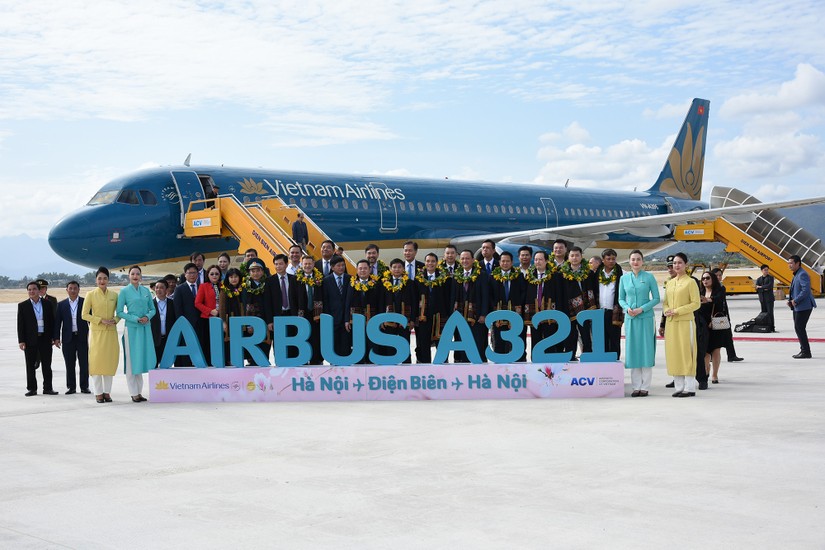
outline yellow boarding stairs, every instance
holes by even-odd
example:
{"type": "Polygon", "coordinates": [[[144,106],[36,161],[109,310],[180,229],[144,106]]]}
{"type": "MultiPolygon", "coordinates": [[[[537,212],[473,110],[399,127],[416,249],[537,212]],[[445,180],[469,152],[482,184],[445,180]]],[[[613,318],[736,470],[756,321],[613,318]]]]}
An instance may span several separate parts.
{"type": "MultiPolygon", "coordinates": [[[[725,244],[727,252],[734,253],[738,252],[757,266],[766,264],[778,282],[785,286],[789,286],[793,276],[787,264],[787,258],[796,252],[787,249],[783,251],[784,255],[775,250],[781,247],[769,241],[763,242],[723,218],[719,218],[715,220],[677,225],[674,232],[674,238],[679,241],[717,241],[725,244]]],[[[803,262],[801,267],[809,273],[813,293],[818,296],[823,294],[823,276],[803,262]]]]}
{"type": "MultiPolygon", "coordinates": [[[[295,244],[291,236],[292,224],[302,212],[298,206],[287,204],[277,197],[264,199],[259,202],[242,204],[234,195],[227,194],[215,198],[190,202],[185,218],[184,225],[184,235],[189,238],[222,237],[235,237],[239,242],[239,254],[250,248],[256,248],[262,258],[270,258],[278,253],[287,254],[290,247],[295,244]]],[[[307,225],[309,240],[306,249],[307,253],[319,260],[321,243],[330,238],[305,214],[304,219],[307,225]]],[[[355,268],[352,260],[345,254],[344,259],[355,268]]]]}

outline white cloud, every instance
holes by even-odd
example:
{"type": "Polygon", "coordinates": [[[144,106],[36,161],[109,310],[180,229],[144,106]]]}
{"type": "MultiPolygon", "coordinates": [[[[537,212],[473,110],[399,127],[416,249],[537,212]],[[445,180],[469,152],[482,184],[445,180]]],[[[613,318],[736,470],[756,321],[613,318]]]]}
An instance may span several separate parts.
{"type": "MultiPolygon", "coordinates": [[[[772,90],[760,92],[748,92],[731,98],[722,105],[720,112],[725,116],[742,122],[740,134],[716,144],[713,150],[720,167],[729,180],[740,183],[744,180],[798,176],[824,166],[822,137],[816,133],[825,117],[825,73],[807,64],[799,64],[793,79],[774,86],[772,90]]],[[[765,193],[777,193],[773,187],[765,193]]]]}

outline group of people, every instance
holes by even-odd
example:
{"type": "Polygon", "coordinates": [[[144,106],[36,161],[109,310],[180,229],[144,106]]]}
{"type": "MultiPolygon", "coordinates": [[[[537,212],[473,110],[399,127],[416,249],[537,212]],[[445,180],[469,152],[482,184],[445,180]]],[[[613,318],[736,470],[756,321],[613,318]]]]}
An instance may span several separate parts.
{"type": "MultiPolygon", "coordinates": [[[[351,335],[354,315],[400,314],[407,322],[384,324],[383,330],[409,339],[415,329],[416,344],[403,361],[429,364],[447,318],[457,310],[469,323],[480,358],[485,362],[488,345],[498,353],[509,353],[513,345],[501,336],[507,322],[496,322],[490,331],[484,320],[492,310],[515,311],[524,321],[521,338],[525,345],[520,361],[527,361],[529,349],[558,330],[554,320],[532,324],[534,314],[548,309],[562,312],[572,320],[570,335],[548,351],[575,354],[592,350],[591,326],[574,322],[578,314],[586,310],[603,311],[606,351],[621,356],[621,329],[626,327],[625,367],[631,369],[632,397],[649,395],[656,344],[656,330],[653,309],[662,300],[663,314],[659,334],[664,337],[668,373],[673,376],[674,397],[694,397],[696,388],[707,389],[708,379],[717,384],[721,349],[733,345],[724,287],[715,273],[704,272],[699,280],[687,274],[687,256],[680,252],[668,258],[669,278],[661,298],[655,278],[644,270],[644,257],[638,249],[630,254],[630,270],[623,274],[614,249],[605,249],[596,263],[583,264],[582,249],[557,239],[552,254],[523,245],[515,257],[508,250],[497,254],[494,241],[484,241],[478,254],[447,245],[441,258],[432,252],[417,260],[418,245],[413,241],[404,242],[401,256],[385,264],[375,243],[367,246],[352,275],[332,241],[323,241],[318,260],[305,253],[300,243],[273,257],[271,267],[252,249],[247,250],[240,268],[229,267],[232,259],[224,252],[214,265],[205,266],[205,255],[194,252],[180,276],[167,275],[145,288],[139,266],[129,268],[129,285],[118,293],[108,288],[109,271],[103,266],[96,271],[96,288],[81,299],[77,281],[67,283],[68,298],[59,303],[47,293],[47,281],[32,281],[27,287],[29,299],[18,305],[18,338],[26,358],[28,396],[37,394],[36,368],[43,367],[43,394],[55,395],[51,378],[51,346],[62,347],[66,362],[68,395],[76,392],[75,363],[80,364],[79,391],[90,394],[88,379],[91,375],[97,402],[108,402],[122,344],[125,372],[132,401],[142,402],[143,374],[158,366],[168,334],[178,317],[185,316],[196,331],[207,362],[211,356],[209,319],[220,318],[224,331],[224,357],[228,360],[228,327],[231,316],[260,317],[268,327],[268,335],[257,347],[269,358],[273,317],[302,316],[310,322],[311,365],[321,364],[319,315],[328,313],[334,321],[334,353],[347,358],[352,354],[351,335]],[[116,325],[123,318],[126,329],[119,344],[116,325]]],[[[811,357],[804,326],[814,304],[804,270],[797,268],[790,300],[803,351],[794,357],[811,357]]],[[[365,355],[354,359],[369,364],[371,351],[385,352],[368,341],[365,355]]],[[[191,366],[188,355],[175,358],[175,366],[191,366]]],[[[454,362],[468,362],[467,355],[456,351],[454,362]]],[[[245,362],[256,366],[256,356],[246,353],[245,362]]],[[[740,360],[733,350],[730,360],[740,360]]]]}
{"type": "Polygon", "coordinates": [[[68,298],[59,302],[48,294],[48,282],[42,279],[27,283],[28,299],[18,304],[18,337],[20,349],[24,351],[27,376],[27,396],[36,396],[38,388],[36,370],[42,369],[43,395],[57,395],[52,384],[52,346],[62,349],[66,366],[67,394],[76,394],[78,384],[82,393],[92,393],[88,383],[91,378],[97,403],[113,402],[110,394],[113,378],[117,371],[121,346],[118,340],[117,324],[121,319],[125,321],[122,343],[125,373],[132,402],[148,401],[143,395],[143,375],[156,366],[155,349],[150,322],[157,312],[149,289],[141,285],[143,275],[139,266],[129,268],[129,285],[119,292],[108,289],[109,270],[100,266],[95,275],[97,286],[84,297],[79,297],[80,287],[78,281],[70,281],[66,288],[68,298]],[[74,368],[79,364],[79,374],[74,368]]]}

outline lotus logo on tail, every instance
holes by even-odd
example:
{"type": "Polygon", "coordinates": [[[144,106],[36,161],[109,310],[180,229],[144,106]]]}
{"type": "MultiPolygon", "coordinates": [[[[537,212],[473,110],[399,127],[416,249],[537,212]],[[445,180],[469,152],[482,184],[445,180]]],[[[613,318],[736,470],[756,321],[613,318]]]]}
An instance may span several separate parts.
{"type": "Polygon", "coordinates": [[[681,153],[674,147],[671,151],[668,160],[672,177],[666,178],[662,183],[661,189],[673,195],[699,200],[701,193],[703,170],[703,159],[705,127],[700,128],[694,144],[690,123],[688,123],[686,135],[681,153]]]}
{"type": "Polygon", "coordinates": [[[155,390],[168,390],[170,386],[169,385],[166,381],[160,381],[155,385],[155,390]]]}

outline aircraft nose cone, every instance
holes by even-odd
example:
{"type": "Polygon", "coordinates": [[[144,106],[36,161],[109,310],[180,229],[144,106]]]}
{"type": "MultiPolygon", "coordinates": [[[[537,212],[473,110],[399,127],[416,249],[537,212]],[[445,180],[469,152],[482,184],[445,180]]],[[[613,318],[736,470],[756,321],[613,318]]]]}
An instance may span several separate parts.
{"type": "Polygon", "coordinates": [[[88,265],[90,249],[93,244],[88,216],[83,213],[73,213],[60,220],[50,231],[48,237],[48,242],[53,251],[63,258],[71,262],[83,265],[88,265]]]}

